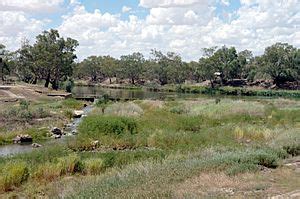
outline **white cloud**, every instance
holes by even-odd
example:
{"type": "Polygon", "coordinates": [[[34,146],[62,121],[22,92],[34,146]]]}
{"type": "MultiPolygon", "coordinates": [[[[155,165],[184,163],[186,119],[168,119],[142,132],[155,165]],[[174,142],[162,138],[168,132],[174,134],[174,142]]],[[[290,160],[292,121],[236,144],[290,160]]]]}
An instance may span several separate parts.
{"type": "MultiPolygon", "coordinates": [[[[117,57],[121,55],[139,51],[147,55],[154,48],[164,51],[174,51],[181,54],[185,60],[197,60],[201,55],[201,51],[203,47],[228,45],[235,46],[240,50],[247,49],[252,50],[256,54],[262,53],[266,47],[276,42],[287,42],[300,48],[300,0],[241,0],[241,8],[230,13],[230,20],[226,21],[217,17],[216,8],[217,4],[226,6],[230,4],[231,0],[140,0],[140,6],[149,10],[149,14],[143,19],[131,14],[127,20],[121,19],[121,13],[117,14],[103,13],[99,10],[89,11],[77,0],[68,0],[69,4],[72,10],[62,18],[62,23],[57,27],[62,35],[77,39],[80,44],[77,55],[82,59],[90,55],[105,55],[109,54],[117,57]]],[[[29,2],[48,2],[36,0],[23,1],[19,5],[22,9],[13,10],[6,7],[7,11],[0,11],[0,24],[4,24],[0,31],[0,42],[14,49],[21,37],[28,35],[32,38],[41,31],[46,24],[46,20],[38,20],[28,15],[26,9],[22,7],[29,2]]],[[[38,5],[54,9],[63,0],[53,0],[48,6],[46,3],[38,5]]],[[[10,1],[5,0],[0,2],[0,5],[14,5],[15,0],[10,1]]],[[[122,12],[134,13],[136,10],[129,10],[129,7],[124,6],[122,12]]]]}
{"type": "Polygon", "coordinates": [[[16,12],[7,11],[3,12],[0,12],[0,22],[1,26],[0,33],[0,43],[4,44],[8,47],[13,50],[15,50],[20,46],[21,42],[24,38],[28,39],[32,39],[34,36],[38,34],[43,30],[44,22],[36,19],[30,18],[23,13],[21,12],[16,12]]]}
{"type": "MultiPolygon", "coordinates": [[[[53,12],[58,9],[60,8],[58,7],[64,3],[64,0],[1,0],[0,3],[0,11],[14,11],[33,12],[40,12],[38,13],[45,12],[53,12]]],[[[74,0],[70,0],[72,1],[74,0]]]]}
{"type": "Polygon", "coordinates": [[[164,8],[173,7],[179,7],[192,6],[196,4],[203,4],[205,5],[213,1],[209,0],[140,0],[140,4],[138,4],[142,7],[149,8],[166,7],[164,8]]]}
{"type": "Polygon", "coordinates": [[[122,12],[125,13],[126,13],[132,10],[132,8],[131,7],[123,6],[122,8],[122,12]]]}

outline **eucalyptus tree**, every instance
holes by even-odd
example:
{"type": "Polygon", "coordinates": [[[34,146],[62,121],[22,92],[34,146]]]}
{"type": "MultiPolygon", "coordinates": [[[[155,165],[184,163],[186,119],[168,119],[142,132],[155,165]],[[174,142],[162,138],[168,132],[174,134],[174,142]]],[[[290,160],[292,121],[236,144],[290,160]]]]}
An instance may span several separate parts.
{"type": "Polygon", "coordinates": [[[75,64],[74,61],[77,58],[75,54],[75,48],[79,45],[77,41],[73,39],[69,38],[65,39],[60,36],[57,30],[52,29],[49,31],[45,31],[41,34],[37,36],[37,41],[33,46],[34,50],[35,60],[35,64],[40,65],[38,66],[42,67],[41,73],[44,80],[45,78],[45,87],[48,87],[51,82],[53,89],[58,89],[59,82],[66,79],[72,75],[73,69],[75,64]]]}
{"type": "Polygon", "coordinates": [[[263,65],[265,73],[269,75],[274,82],[274,84],[279,85],[286,82],[287,81],[292,81],[297,80],[299,81],[300,60],[300,56],[299,49],[296,48],[286,43],[277,43],[267,48],[266,47],[264,55],[262,57],[263,61],[263,65]]]}
{"type": "Polygon", "coordinates": [[[4,81],[5,79],[5,75],[7,75],[10,71],[10,69],[8,63],[9,52],[6,50],[6,46],[2,44],[0,44],[0,72],[1,80],[4,81]]]}
{"type": "Polygon", "coordinates": [[[102,71],[105,77],[110,79],[109,80],[110,84],[112,83],[111,78],[116,77],[117,73],[118,61],[114,58],[110,56],[103,56],[102,59],[102,71]]]}
{"type": "Polygon", "coordinates": [[[130,79],[132,84],[135,84],[137,80],[138,80],[142,77],[143,69],[143,65],[145,61],[144,57],[141,53],[137,52],[129,55],[125,55],[121,56],[120,61],[121,72],[122,72],[124,78],[126,78],[130,79]]]}

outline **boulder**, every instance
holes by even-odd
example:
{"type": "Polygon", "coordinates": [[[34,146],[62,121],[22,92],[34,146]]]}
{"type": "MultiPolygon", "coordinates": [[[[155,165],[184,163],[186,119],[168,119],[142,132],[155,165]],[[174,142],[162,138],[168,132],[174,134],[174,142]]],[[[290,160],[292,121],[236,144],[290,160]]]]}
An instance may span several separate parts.
{"type": "Polygon", "coordinates": [[[84,114],[84,111],[80,110],[75,110],[73,114],[74,119],[75,118],[79,118],[83,116],[82,115],[84,114]]]}
{"type": "Polygon", "coordinates": [[[55,139],[59,139],[63,136],[61,135],[55,135],[54,137],[55,139]]]}
{"type": "Polygon", "coordinates": [[[33,143],[31,146],[34,148],[38,148],[42,146],[42,145],[37,143],[33,143]]]}
{"type": "Polygon", "coordinates": [[[24,135],[20,134],[22,135],[18,135],[13,139],[13,143],[18,144],[27,143],[31,143],[33,140],[31,136],[26,134],[24,135]]]}
{"type": "Polygon", "coordinates": [[[62,135],[62,130],[56,127],[54,127],[53,129],[52,127],[51,133],[55,135],[62,135]]]}
{"type": "Polygon", "coordinates": [[[94,150],[99,147],[100,143],[99,140],[94,140],[96,141],[92,141],[91,144],[93,150],[94,150]]]}

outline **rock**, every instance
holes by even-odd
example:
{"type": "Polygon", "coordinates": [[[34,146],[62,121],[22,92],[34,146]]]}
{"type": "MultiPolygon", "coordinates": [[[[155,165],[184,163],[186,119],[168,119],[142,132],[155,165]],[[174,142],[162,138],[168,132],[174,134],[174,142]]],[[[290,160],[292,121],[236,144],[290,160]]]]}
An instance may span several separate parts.
{"type": "Polygon", "coordinates": [[[75,131],[74,129],[71,133],[74,135],[78,134],[77,133],[76,129],[75,131]]]}
{"type": "Polygon", "coordinates": [[[73,114],[73,117],[76,118],[80,118],[84,113],[84,111],[80,110],[75,110],[73,114]]]}
{"type": "Polygon", "coordinates": [[[55,139],[59,139],[63,136],[59,135],[55,135],[54,137],[55,139]]]}
{"type": "Polygon", "coordinates": [[[51,134],[52,133],[55,135],[62,135],[62,130],[56,127],[55,127],[51,130],[51,134]]]}
{"type": "Polygon", "coordinates": [[[100,144],[99,140],[94,140],[96,141],[92,141],[91,144],[93,149],[96,149],[99,145],[100,144]]]}
{"type": "Polygon", "coordinates": [[[26,134],[24,135],[20,134],[22,135],[18,135],[13,139],[13,143],[17,144],[26,143],[31,143],[33,140],[31,136],[26,134]]]}
{"type": "Polygon", "coordinates": [[[38,148],[43,146],[37,143],[33,143],[31,146],[34,148],[38,148]]]}

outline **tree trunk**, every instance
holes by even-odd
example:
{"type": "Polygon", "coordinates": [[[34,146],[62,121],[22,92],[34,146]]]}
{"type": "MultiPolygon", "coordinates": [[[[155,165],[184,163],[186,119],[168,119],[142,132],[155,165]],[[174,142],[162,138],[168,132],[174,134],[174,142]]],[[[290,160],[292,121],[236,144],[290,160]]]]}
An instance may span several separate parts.
{"type": "Polygon", "coordinates": [[[134,78],[132,78],[131,82],[132,80],[132,84],[135,84],[134,78]]]}
{"type": "Polygon", "coordinates": [[[49,73],[46,79],[45,85],[44,85],[47,89],[49,87],[50,79],[50,75],[49,73]]]}
{"type": "Polygon", "coordinates": [[[214,84],[213,80],[210,79],[211,88],[214,89],[214,84]]]}
{"type": "Polygon", "coordinates": [[[32,84],[36,85],[37,83],[37,77],[35,77],[32,83],[32,84]]]}
{"type": "Polygon", "coordinates": [[[55,90],[58,90],[59,85],[58,84],[58,80],[54,80],[51,84],[52,84],[52,88],[55,90]]]}
{"type": "Polygon", "coordinates": [[[109,79],[109,83],[112,84],[112,81],[110,77],[109,79]]]}

